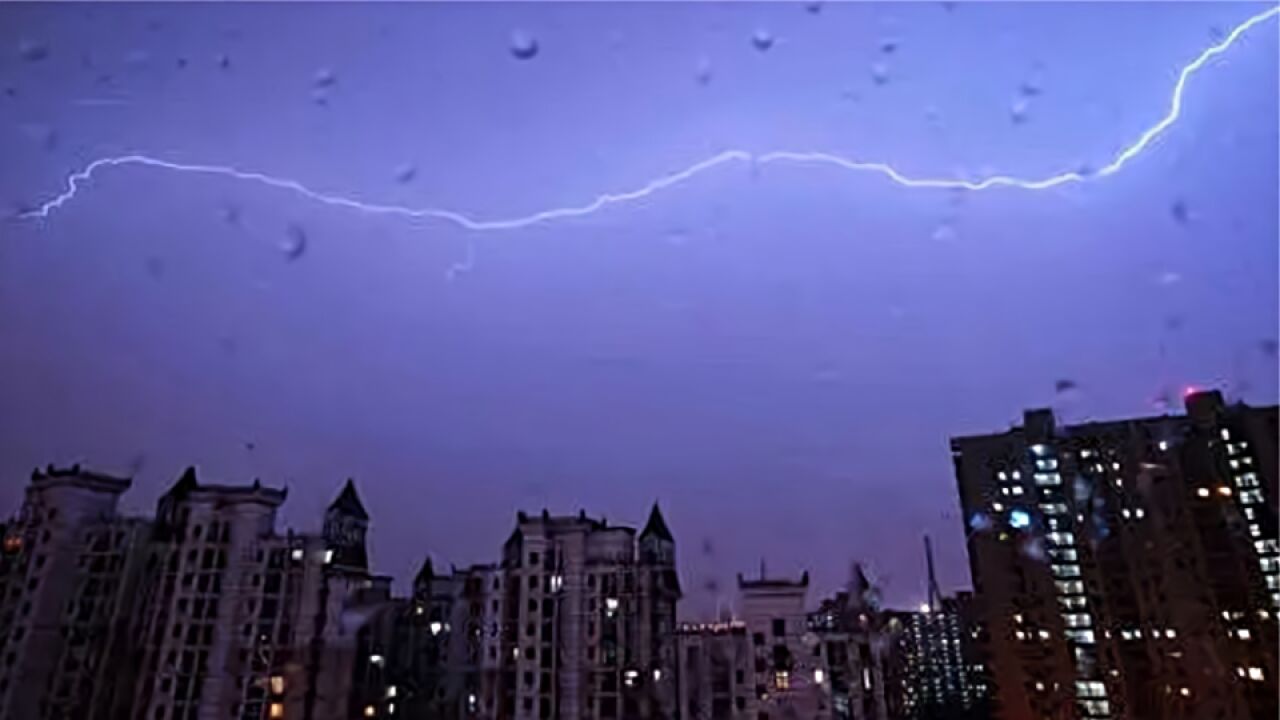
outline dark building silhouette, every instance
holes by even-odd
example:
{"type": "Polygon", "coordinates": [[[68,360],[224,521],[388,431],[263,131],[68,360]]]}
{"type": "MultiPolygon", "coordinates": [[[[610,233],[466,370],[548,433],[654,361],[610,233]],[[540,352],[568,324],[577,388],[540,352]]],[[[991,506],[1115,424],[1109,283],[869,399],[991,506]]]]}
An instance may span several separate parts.
{"type": "Polygon", "coordinates": [[[967,532],[980,646],[989,663],[996,717],[1005,720],[1040,718],[1264,718],[1277,716],[1277,608],[1280,604],[1280,560],[1277,553],[1277,409],[1225,404],[1217,391],[1188,394],[1185,414],[1058,427],[1050,410],[1027,411],[1023,425],[999,434],[954,438],[951,444],[967,532]]]}

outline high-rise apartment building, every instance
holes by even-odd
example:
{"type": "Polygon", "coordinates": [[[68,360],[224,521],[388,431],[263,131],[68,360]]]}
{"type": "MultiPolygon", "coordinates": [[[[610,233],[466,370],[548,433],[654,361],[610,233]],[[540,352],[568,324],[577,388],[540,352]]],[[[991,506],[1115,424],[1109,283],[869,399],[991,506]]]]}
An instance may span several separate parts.
{"type": "Polygon", "coordinates": [[[5,525],[0,570],[0,717],[177,720],[223,718],[304,718],[312,720],[383,716],[394,712],[396,677],[381,653],[404,651],[394,630],[408,606],[390,597],[390,580],[369,575],[364,544],[368,518],[350,481],[326,514],[324,530],[319,535],[277,534],[274,517],[286,493],[260,484],[237,486],[202,484],[190,468],[160,500],[153,519],[120,517],[115,508],[131,481],[81,470],[52,468],[34,473],[20,515],[5,525]]]}
{"type": "Polygon", "coordinates": [[[1217,391],[1188,394],[1185,414],[1059,427],[1048,410],[1027,412],[1022,425],[1000,434],[952,439],[951,445],[968,533],[968,546],[982,650],[989,663],[996,717],[1006,720],[1029,718],[1259,718],[1277,716],[1277,608],[1280,603],[1280,557],[1277,552],[1277,409],[1225,404],[1217,391]]]}
{"type": "Polygon", "coordinates": [[[680,589],[675,569],[675,542],[656,504],[642,532],[585,516],[518,515],[517,526],[503,549],[504,616],[500,652],[507,681],[502,689],[503,716],[517,718],[646,718],[671,716],[674,697],[675,611],[680,589]]]}
{"type": "Polygon", "coordinates": [[[5,526],[0,558],[0,718],[116,718],[129,709],[128,682],[131,678],[128,661],[132,614],[148,532],[146,524],[117,515],[118,498],[131,485],[129,480],[81,470],[78,466],[65,469],[50,468],[33,472],[20,514],[5,526]]]}
{"type": "Polygon", "coordinates": [[[985,671],[976,647],[976,630],[972,621],[972,593],[961,592],[945,597],[937,584],[930,541],[926,535],[925,546],[927,569],[927,600],[916,610],[887,612],[887,627],[893,643],[888,699],[891,716],[914,720],[984,720],[990,715],[986,699],[985,671]]]}

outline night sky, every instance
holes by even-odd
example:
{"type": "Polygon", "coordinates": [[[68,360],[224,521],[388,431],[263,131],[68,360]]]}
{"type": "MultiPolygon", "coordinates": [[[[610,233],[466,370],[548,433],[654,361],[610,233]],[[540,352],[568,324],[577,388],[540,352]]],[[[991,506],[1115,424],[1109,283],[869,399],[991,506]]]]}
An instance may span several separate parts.
{"type": "Polygon", "coordinates": [[[495,560],[519,510],[590,513],[638,525],[658,499],[677,538],[690,616],[731,595],[735,572],[812,570],[820,594],[843,582],[851,559],[862,559],[896,604],[924,597],[921,534],[935,536],[943,589],[968,585],[948,437],[1003,430],[1028,407],[1053,406],[1065,422],[1158,413],[1188,386],[1214,387],[1258,405],[1277,401],[1278,22],[1264,22],[1190,80],[1178,123],[1116,176],[1039,192],[1008,188],[972,193],[899,187],[880,176],[817,166],[728,164],[644,199],[583,217],[501,232],[469,232],[445,222],[366,215],[249,182],[135,166],[104,169],[47,219],[13,217],[63,191],[67,176],[97,158],[131,152],[268,173],[342,196],[499,218],[589,202],[601,193],[629,190],[727,149],[821,151],[886,162],[917,176],[972,177],[998,172],[1034,177],[1104,163],[1166,113],[1178,70],[1264,4],[1183,3],[807,4],[0,5],[0,505],[15,511],[32,466],[76,462],[136,478],[125,507],[143,513],[189,463],[209,482],[287,484],[291,493],[280,524],[311,531],[346,476],[355,477],[373,518],[374,568],[407,581],[425,554],[457,564],[495,560]]]}

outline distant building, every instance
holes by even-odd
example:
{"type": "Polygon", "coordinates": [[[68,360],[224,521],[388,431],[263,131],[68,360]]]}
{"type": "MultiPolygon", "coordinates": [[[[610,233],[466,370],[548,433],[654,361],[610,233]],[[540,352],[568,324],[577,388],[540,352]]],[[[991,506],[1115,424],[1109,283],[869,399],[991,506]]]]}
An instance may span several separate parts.
{"type": "Polygon", "coordinates": [[[1058,427],[1048,410],[1026,412],[1023,425],[999,434],[953,439],[951,444],[963,510],[968,523],[968,548],[984,654],[989,658],[996,717],[1006,720],[1067,716],[1089,718],[1260,718],[1277,716],[1277,609],[1280,604],[1280,557],[1277,542],[1277,409],[1225,404],[1217,391],[1188,394],[1186,416],[1166,416],[1058,427]]]}
{"type": "Polygon", "coordinates": [[[160,500],[154,519],[120,517],[115,508],[131,481],[81,470],[77,467],[34,472],[21,513],[4,527],[0,574],[0,717],[177,720],[192,718],[302,718],[320,720],[391,715],[398,692],[383,655],[385,647],[405,654],[396,629],[410,609],[404,600],[390,598],[390,580],[369,575],[364,542],[368,519],[350,481],[328,511],[321,535],[277,534],[274,518],[286,492],[258,484],[235,486],[202,484],[189,468],[160,500]]]}
{"type": "Polygon", "coordinates": [[[409,674],[422,690],[408,707],[410,712],[432,718],[594,719],[674,717],[676,653],[675,614],[680,588],[675,569],[675,543],[662,515],[655,505],[642,531],[586,516],[562,516],[517,514],[517,525],[502,549],[502,561],[439,574],[428,560],[415,580],[410,632],[418,637],[409,674]]]}
{"type": "Polygon", "coordinates": [[[78,465],[64,470],[51,467],[33,472],[20,514],[5,526],[0,558],[0,718],[121,718],[130,709],[129,682],[134,676],[128,663],[133,631],[131,619],[149,532],[145,524],[117,515],[118,498],[131,485],[129,480],[81,470],[78,465]]]}
{"type": "Polygon", "coordinates": [[[675,611],[680,589],[675,570],[675,541],[656,505],[638,538],[634,529],[588,518],[585,514],[567,517],[518,515],[517,526],[503,549],[505,614],[500,654],[504,659],[503,716],[521,719],[544,718],[669,718],[673,712],[675,655],[675,611]]]}
{"type": "Polygon", "coordinates": [[[894,643],[887,693],[891,716],[914,720],[985,720],[989,715],[985,669],[978,651],[978,631],[972,617],[972,594],[964,591],[951,596],[943,596],[936,581],[931,546],[927,536],[925,540],[928,586],[927,601],[916,610],[887,612],[888,628],[894,643]]]}
{"type": "Polygon", "coordinates": [[[678,652],[676,717],[686,720],[735,720],[741,718],[755,718],[758,695],[755,680],[756,653],[744,623],[739,620],[711,623],[685,623],[677,629],[678,652]]]}
{"type": "Polygon", "coordinates": [[[849,588],[823,601],[817,611],[808,610],[808,574],[796,580],[768,577],[763,571],[757,579],[738,578],[740,618],[725,622],[682,625],[679,634],[678,703],[682,718],[693,720],[886,720],[889,716],[886,694],[886,662],[890,647],[872,587],[856,565],[849,588]]]}

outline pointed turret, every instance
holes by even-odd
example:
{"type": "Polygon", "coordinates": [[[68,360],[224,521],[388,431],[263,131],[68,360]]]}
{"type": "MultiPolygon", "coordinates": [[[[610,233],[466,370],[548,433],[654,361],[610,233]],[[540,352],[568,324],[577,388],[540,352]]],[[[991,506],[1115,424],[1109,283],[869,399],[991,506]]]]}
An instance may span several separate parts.
{"type": "Polygon", "coordinates": [[[369,517],[365,508],[360,500],[352,479],[348,478],[343,488],[338,496],[329,507],[329,511],[337,511],[347,516],[367,521],[369,517]]]}
{"type": "Polygon", "coordinates": [[[652,507],[650,515],[646,524],[640,536],[642,539],[651,535],[668,542],[674,542],[674,539],[664,519],[657,502],[655,502],[652,507]]]}
{"type": "Polygon", "coordinates": [[[360,500],[352,480],[348,479],[337,497],[326,511],[323,534],[333,565],[351,569],[368,570],[368,561],[365,540],[369,522],[369,516],[360,500]]]}

